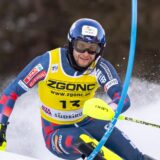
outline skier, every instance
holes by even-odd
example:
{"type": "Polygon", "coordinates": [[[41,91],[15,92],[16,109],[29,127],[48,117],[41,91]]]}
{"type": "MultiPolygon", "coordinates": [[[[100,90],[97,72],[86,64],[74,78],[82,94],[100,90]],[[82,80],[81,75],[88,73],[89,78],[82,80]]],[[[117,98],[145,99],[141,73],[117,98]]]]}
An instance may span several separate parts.
{"type": "MultiPolygon", "coordinates": [[[[67,45],[64,47],[51,50],[37,57],[27,65],[10,85],[4,90],[0,100],[0,148],[5,150],[6,146],[6,132],[8,121],[14,106],[16,100],[19,97],[37,84],[38,84],[38,92],[42,105],[40,109],[41,113],[43,134],[46,146],[54,155],[63,159],[74,160],[81,157],[85,157],[84,153],[86,152],[87,146],[81,138],[81,135],[86,135],[99,141],[106,131],[105,127],[109,122],[99,120],[88,117],[82,114],[83,105],[85,101],[93,97],[94,97],[96,91],[100,86],[111,99],[110,106],[115,110],[120,99],[123,85],[115,69],[110,62],[101,57],[103,50],[106,45],[106,41],[105,32],[101,25],[95,20],[86,18],[82,18],[74,22],[69,31],[67,41],[67,45]]],[[[131,142],[125,134],[116,127],[115,127],[113,131],[105,145],[109,149],[121,157],[126,160],[154,160],[141,153],[137,147],[131,142]]],[[[130,105],[130,100],[128,94],[124,103],[122,112],[126,111],[130,105]]]]}

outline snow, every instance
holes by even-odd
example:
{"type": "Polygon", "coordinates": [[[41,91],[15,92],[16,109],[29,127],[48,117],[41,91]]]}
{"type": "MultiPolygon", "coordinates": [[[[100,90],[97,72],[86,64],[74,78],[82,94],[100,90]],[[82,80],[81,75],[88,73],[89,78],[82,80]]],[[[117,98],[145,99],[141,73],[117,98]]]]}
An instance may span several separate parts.
{"type": "MultiPolygon", "coordinates": [[[[15,108],[10,118],[10,123],[8,127],[7,134],[7,151],[36,158],[40,160],[45,160],[43,159],[52,160],[60,160],[60,159],[51,154],[45,147],[44,141],[42,136],[41,125],[40,113],[39,108],[40,104],[39,99],[37,95],[36,88],[21,96],[16,103],[15,108]]],[[[129,90],[129,94],[131,98],[132,105],[128,111],[124,115],[152,123],[159,124],[160,126],[160,117],[159,119],[160,111],[160,85],[137,79],[133,77],[129,90]]],[[[159,150],[160,146],[160,128],[155,128],[153,127],[126,121],[122,120],[117,122],[116,126],[122,130],[142,152],[151,156],[157,159],[160,159],[160,154],[159,150]]],[[[14,160],[20,160],[19,158],[14,160]]],[[[10,159],[5,159],[6,160],[12,160],[10,159]]],[[[105,99],[105,96],[102,98],[105,99]]]]}
{"type": "Polygon", "coordinates": [[[7,160],[39,160],[34,158],[24,156],[14,153],[0,151],[0,159],[7,160]]]}

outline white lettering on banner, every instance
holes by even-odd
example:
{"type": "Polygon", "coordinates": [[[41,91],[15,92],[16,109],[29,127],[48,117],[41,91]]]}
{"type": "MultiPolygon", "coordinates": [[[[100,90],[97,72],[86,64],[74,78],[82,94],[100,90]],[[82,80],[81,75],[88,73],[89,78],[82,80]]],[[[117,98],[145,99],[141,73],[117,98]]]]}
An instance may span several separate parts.
{"type": "Polygon", "coordinates": [[[112,79],[112,80],[106,83],[104,87],[104,90],[107,91],[109,90],[109,88],[117,84],[118,84],[118,80],[116,79],[112,79]]]}
{"type": "Polygon", "coordinates": [[[113,124],[111,123],[109,123],[105,125],[104,128],[106,130],[107,130],[112,127],[113,127],[113,124]]]}
{"type": "Polygon", "coordinates": [[[35,84],[36,83],[41,79],[45,77],[46,75],[46,71],[42,70],[44,71],[38,73],[28,84],[28,85],[30,88],[34,86],[35,84]]]}
{"type": "Polygon", "coordinates": [[[62,143],[62,135],[60,135],[59,138],[58,142],[59,144],[60,149],[66,154],[71,154],[69,153],[63,148],[62,143]]]}
{"type": "Polygon", "coordinates": [[[35,66],[24,79],[23,81],[27,84],[35,75],[43,69],[43,66],[40,64],[39,64],[35,66]]]}
{"type": "Polygon", "coordinates": [[[101,73],[102,72],[98,69],[97,68],[96,75],[98,77],[99,77],[101,73]]]}
{"type": "Polygon", "coordinates": [[[21,80],[18,82],[19,86],[20,86],[26,91],[30,90],[29,89],[27,85],[21,80]]]}
{"type": "Polygon", "coordinates": [[[96,74],[100,82],[103,84],[107,81],[105,77],[102,73],[101,70],[97,69],[97,73],[96,74]]]}
{"type": "Polygon", "coordinates": [[[54,139],[56,138],[54,138],[57,132],[57,130],[54,132],[53,132],[51,140],[52,149],[55,151],[56,151],[55,143],[54,139]]]}
{"type": "Polygon", "coordinates": [[[82,109],[71,111],[63,111],[52,109],[43,105],[42,107],[42,111],[47,115],[52,118],[56,120],[63,121],[72,121],[80,119],[82,116],[83,118],[82,109]]]}
{"type": "Polygon", "coordinates": [[[96,28],[92,26],[90,26],[84,25],[82,28],[82,35],[95,36],[97,36],[98,32],[97,28],[96,28]]]}
{"type": "Polygon", "coordinates": [[[105,71],[106,72],[109,79],[110,80],[114,79],[113,78],[113,77],[109,68],[105,63],[101,62],[100,65],[105,71]]]}

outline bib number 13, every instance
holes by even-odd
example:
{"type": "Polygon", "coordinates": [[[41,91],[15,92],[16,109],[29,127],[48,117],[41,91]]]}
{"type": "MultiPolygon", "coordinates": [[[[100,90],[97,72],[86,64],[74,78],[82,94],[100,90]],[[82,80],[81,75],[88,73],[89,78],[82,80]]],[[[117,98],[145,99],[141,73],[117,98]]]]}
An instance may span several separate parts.
{"type": "Polygon", "coordinates": [[[68,107],[66,106],[70,104],[68,104],[69,102],[72,106],[79,107],[80,105],[80,100],[76,100],[70,101],[61,100],[60,103],[62,104],[62,108],[64,108],[64,109],[68,107]]]}

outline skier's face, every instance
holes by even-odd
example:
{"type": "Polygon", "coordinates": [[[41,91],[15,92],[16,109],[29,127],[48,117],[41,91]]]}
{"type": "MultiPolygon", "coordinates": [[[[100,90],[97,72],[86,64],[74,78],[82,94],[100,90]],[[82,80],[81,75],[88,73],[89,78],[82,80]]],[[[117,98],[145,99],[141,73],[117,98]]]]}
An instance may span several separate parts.
{"type": "Polygon", "coordinates": [[[73,56],[77,65],[81,67],[86,67],[90,65],[95,59],[95,56],[97,55],[92,55],[87,52],[89,51],[85,51],[84,53],[77,52],[74,48],[73,52],[73,56]]]}
{"type": "Polygon", "coordinates": [[[82,67],[86,67],[90,65],[95,59],[96,55],[99,54],[100,50],[100,48],[98,44],[94,43],[88,43],[80,40],[76,40],[73,45],[73,56],[78,66],[82,67]]]}

